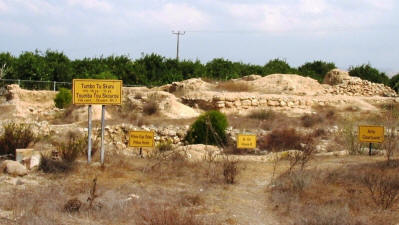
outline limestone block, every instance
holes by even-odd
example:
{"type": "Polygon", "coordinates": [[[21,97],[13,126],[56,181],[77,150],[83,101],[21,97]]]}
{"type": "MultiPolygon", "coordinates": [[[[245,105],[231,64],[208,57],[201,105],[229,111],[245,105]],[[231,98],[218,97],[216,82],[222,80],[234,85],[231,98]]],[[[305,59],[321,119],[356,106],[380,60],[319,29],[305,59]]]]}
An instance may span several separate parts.
{"type": "Polygon", "coordinates": [[[243,106],[250,106],[251,105],[251,101],[247,99],[245,100],[243,100],[242,103],[243,106]]]}
{"type": "Polygon", "coordinates": [[[236,100],[234,103],[234,104],[236,107],[240,107],[242,104],[240,100],[236,100]]]}
{"type": "Polygon", "coordinates": [[[223,101],[220,101],[216,102],[216,106],[215,104],[216,108],[224,108],[225,106],[225,102],[223,101]]]}
{"type": "Polygon", "coordinates": [[[258,106],[259,104],[258,100],[256,99],[252,99],[251,104],[253,106],[258,106]]]}
{"type": "Polygon", "coordinates": [[[213,95],[213,100],[216,101],[225,101],[225,96],[221,95],[215,95],[214,97],[213,95]]]}
{"type": "Polygon", "coordinates": [[[260,98],[259,101],[259,105],[267,105],[267,99],[263,98],[260,98]]]}
{"type": "Polygon", "coordinates": [[[268,100],[268,106],[277,106],[281,104],[277,101],[275,100],[274,100],[268,100]]]}

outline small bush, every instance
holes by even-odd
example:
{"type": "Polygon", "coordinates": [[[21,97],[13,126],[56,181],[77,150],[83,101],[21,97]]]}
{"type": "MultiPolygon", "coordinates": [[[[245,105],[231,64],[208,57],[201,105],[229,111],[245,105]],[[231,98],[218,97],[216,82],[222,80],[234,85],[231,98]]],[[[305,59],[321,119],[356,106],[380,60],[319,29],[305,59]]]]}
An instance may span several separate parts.
{"type": "Polygon", "coordinates": [[[264,136],[259,139],[258,145],[260,149],[273,150],[278,151],[285,150],[300,149],[302,148],[301,143],[304,137],[300,134],[293,128],[290,128],[286,129],[278,129],[274,130],[270,133],[268,135],[264,136]]]}
{"type": "Polygon", "coordinates": [[[195,215],[193,211],[182,211],[182,209],[176,207],[160,206],[155,206],[155,205],[150,208],[145,210],[146,211],[139,212],[140,218],[141,216],[141,221],[137,222],[138,225],[202,225],[206,223],[200,219],[195,215]]]}
{"type": "Polygon", "coordinates": [[[303,138],[303,143],[301,143],[301,147],[300,151],[297,151],[289,155],[288,158],[290,162],[289,171],[291,172],[295,167],[299,166],[301,170],[305,170],[304,169],[308,163],[309,162],[313,159],[313,157],[315,150],[312,136],[309,135],[303,138]]]}
{"type": "Polygon", "coordinates": [[[399,176],[395,173],[396,174],[384,173],[377,173],[371,171],[365,175],[363,179],[363,183],[367,188],[369,192],[371,198],[375,204],[383,209],[388,209],[392,207],[395,203],[399,201],[399,176]]]}
{"type": "Polygon", "coordinates": [[[254,111],[249,114],[248,117],[253,119],[264,120],[271,120],[275,118],[276,118],[276,113],[271,110],[257,110],[259,111],[254,111]]]}
{"type": "Polygon", "coordinates": [[[173,145],[171,140],[167,140],[165,141],[161,141],[161,142],[157,144],[156,149],[160,152],[170,151],[173,150],[173,145]]]}
{"type": "Polygon", "coordinates": [[[346,123],[344,128],[342,132],[342,135],[344,139],[345,144],[349,152],[349,154],[354,155],[360,154],[361,152],[361,144],[358,140],[358,136],[356,131],[353,128],[354,124],[350,122],[349,122],[347,123],[346,123]]]}
{"type": "Polygon", "coordinates": [[[149,115],[153,115],[157,113],[159,109],[159,108],[158,104],[154,101],[150,101],[143,106],[143,110],[144,114],[149,115]]]}
{"type": "Polygon", "coordinates": [[[225,131],[228,125],[227,119],[225,115],[218,111],[209,111],[199,116],[197,120],[192,124],[186,135],[185,140],[190,144],[207,144],[212,145],[223,146],[227,144],[227,137],[225,131]]]}
{"type": "Polygon", "coordinates": [[[181,205],[186,207],[195,206],[199,206],[203,204],[204,204],[204,200],[200,195],[196,194],[186,194],[188,195],[183,195],[181,199],[180,198],[180,203],[181,205]]]}
{"type": "Polygon", "coordinates": [[[291,196],[300,194],[304,191],[307,186],[311,184],[313,180],[312,181],[313,178],[311,174],[306,172],[307,171],[297,171],[293,172],[287,172],[283,174],[275,180],[272,190],[272,192],[279,192],[283,193],[288,194],[291,196]]]}
{"type": "Polygon", "coordinates": [[[0,155],[10,155],[15,158],[16,150],[16,149],[21,148],[26,148],[28,147],[30,143],[35,142],[36,138],[30,126],[25,124],[19,124],[12,122],[3,125],[3,129],[4,131],[2,135],[0,137],[0,155]]]}
{"type": "Polygon", "coordinates": [[[84,137],[86,136],[80,137],[78,133],[69,132],[68,135],[68,141],[65,143],[59,143],[58,146],[57,145],[62,160],[67,162],[71,162],[75,161],[78,156],[84,154],[87,148],[88,143],[87,142],[87,138],[84,137]]]}
{"type": "Polygon", "coordinates": [[[79,212],[81,205],[82,207],[82,202],[76,198],[75,198],[68,200],[66,204],[64,205],[64,209],[65,211],[70,213],[79,212]]]}
{"type": "Polygon", "coordinates": [[[323,122],[323,118],[320,116],[316,114],[311,114],[313,115],[305,115],[301,117],[301,121],[303,126],[309,128],[309,127],[313,127],[315,125],[323,122]]]}
{"type": "Polygon", "coordinates": [[[66,161],[54,160],[49,156],[45,154],[42,154],[41,156],[41,160],[39,166],[39,170],[44,172],[45,173],[62,173],[70,171],[72,168],[72,164],[66,161]]]}
{"type": "Polygon", "coordinates": [[[236,180],[236,177],[238,173],[238,161],[225,160],[224,162],[223,160],[223,172],[224,180],[226,184],[234,184],[236,180]]]}
{"type": "Polygon", "coordinates": [[[64,88],[60,88],[60,89],[56,96],[54,100],[55,104],[56,107],[62,109],[68,106],[72,103],[72,94],[70,90],[64,88]]]}
{"type": "Polygon", "coordinates": [[[337,204],[327,204],[329,205],[317,206],[312,206],[304,208],[301,212],[297,219],[297,225],[359,225],[364,223],[356,223],[355,218],[353,218],[348,207],[343,207],[337,204]]]}

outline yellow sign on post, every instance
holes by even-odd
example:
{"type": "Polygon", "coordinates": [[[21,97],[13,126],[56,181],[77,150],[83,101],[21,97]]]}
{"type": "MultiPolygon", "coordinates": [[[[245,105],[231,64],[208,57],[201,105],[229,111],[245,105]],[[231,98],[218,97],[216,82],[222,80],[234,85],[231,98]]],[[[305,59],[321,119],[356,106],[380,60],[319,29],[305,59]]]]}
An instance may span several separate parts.
{"type": "Polygon", "coordinates": [[[152,131],[130,131],[129,134],[129,147],[154,147],[154,132],[152,131]]]}
{"type": "Polygon", "coordinates": [[[358,138],[360,142],[375,143],[382,143],[384,140],[384,127],[382,126],[359,126],[358,138]]]}
{"type": "Polygon", "coordinates": [[[256,135],[244,134],[239,134],[237,138],[237,148],[241,148],[250,149],[256,148],[256,135]]]}
{"type": "Polygon", "coordinates": [[[73,104],[82,105],[92,105],[96,104],[101,105],[122,105],[122,80],[107,80],[85,79],[73,79],[73,104]]]}

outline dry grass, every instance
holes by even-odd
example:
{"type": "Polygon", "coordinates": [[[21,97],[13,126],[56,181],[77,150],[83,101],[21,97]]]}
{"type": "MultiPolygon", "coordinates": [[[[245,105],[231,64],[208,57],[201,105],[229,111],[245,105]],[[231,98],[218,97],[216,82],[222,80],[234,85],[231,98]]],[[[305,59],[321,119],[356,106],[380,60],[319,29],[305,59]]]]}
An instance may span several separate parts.
{"type": "Polygon", "coordinates": [[[277,117],[277,113],[269,109],[270,110],[266,110],[264,109],[262,110],[257,110],[252,112],[247,116],[250,118],[260,120],[272,120],[276,118],[277,117]]]}
{"type": "Polygon", "coordinates": [[[229,125],[236,129],[247,129],[258,128],[266,130],[270,130],[287,127],[287,123],[288,124],[293,127],[299,125],[298,119],[293,117],[289,117],[282,112],[274,112],[266,110],[262,110],[256,111],[254,113],[247,116],[235,115],[233,114],[227,115],[228,119],[229,125]]]}
{"type": "Polygon", "coordinates": [[[294,221],[292,224],[310,224],[314,225],[333,224],[367,225],[370,224],[397,224],[399,217],[390,210],[398,210],[399,181],[399,177],[396,173],[398,166],[392,166],[388,167],[384,162],[378,163],[367,163],[350,165],[336,169],[322,170],[308,170],[291,173],[285,173],[276,180],[271,190],[271,200],[278,208],[278,212],[289,217],[294,221]]]}
{"type": "Polygon", "coordinates": [[[304,143],[304,139],[306,139],[306,135],[304,135],[293,128],[288,128],[286,129],[278,129],[274,130],[265,136],[259,138],[258,143],[258,147],[261,149],[279,151],[285,150],[302,149],[302,145],[300,144],[304,143]]]}
{"type": "Polygon", "coordinates": [[[72,105],[70,105],[62,111],[56,113],[55,118],[51,120],[51,124],[69,124],[75,122],[79,119],[78,117],[78,113],[73,116],[73,112],[80,108],[85,107],[85,106],[70,104],[72,105]]]}
{"type": "Polygon", "coordinates": [[[162,160],[161,165],[150,168],[158,163],[160,159],[134,159],[121,155],[107,155],[107,164],[104,168],[94,165],[88,165],[84,162],[76,162],[74,169],[67,173],[61,173],[56,175],[39,173],[35,175],[46,179],[46,183],[38,186],[27,186],[23,189],[16,187],[10,187],[15,191],[0,193],[0,210],[12,211],[11,220],[18,224],[132,224],[132,220],[137,224],[200,224],[219,224],[218,219],[213,217],[206,209],[207,204],[199,191],[210,184],[209,180],[204,170],[205,164],[188,162],[178,158],[167,160],[162,160]],[[182,183],[186,191],[181,193],[182,183]],[[197,177],[192,175],[198,173],[197,177]]]}
{"type": "Polygon", "coordinates": [[[229,81],[221,82],[216,86],[216,89],[220,91],[239,92],[249,92],[253,91],[253,87],[251,86],[245,82],[238,82],[230,80],[229,81]]]}

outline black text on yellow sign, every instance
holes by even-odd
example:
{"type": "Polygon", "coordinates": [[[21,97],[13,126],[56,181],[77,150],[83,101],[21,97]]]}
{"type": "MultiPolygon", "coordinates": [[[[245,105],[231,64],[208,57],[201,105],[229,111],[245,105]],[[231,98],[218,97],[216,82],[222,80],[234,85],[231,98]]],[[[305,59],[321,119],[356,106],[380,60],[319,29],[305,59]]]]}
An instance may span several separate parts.
{"type": "Polygon", "coordinates": [[[250,149],[256,148],[256,135],[244,134],[239,134],[237,138],[237,148],[241,148],[250,149]]]}
{"type": "Polygon", "coordinates": [[[73,79],[73,104],[82,105],[96,105],[94,104],[103,105],[122,105],[122,80],[107,80],[85,79],[73,79]]]}
{"type": "Polygon", "coordinates": [[[382,126],[359,126],[358,138],[360,142],[375,143],[382,143],[384,140],[384,127],[382,126]]]}
{"type": "Polygon", "coordinates": [[[154,147],[154,132],[152,131],[130,131],[129,134],[129,147],[154,147]]]}

